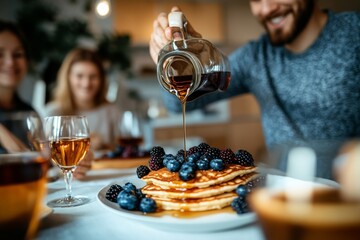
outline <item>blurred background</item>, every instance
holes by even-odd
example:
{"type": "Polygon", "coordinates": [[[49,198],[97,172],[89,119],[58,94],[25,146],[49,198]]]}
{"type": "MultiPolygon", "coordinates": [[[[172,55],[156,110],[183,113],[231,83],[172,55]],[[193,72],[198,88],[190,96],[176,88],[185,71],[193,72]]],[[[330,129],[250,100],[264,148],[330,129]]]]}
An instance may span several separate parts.
{"type": "MultiPolygon", "coordinates": [[[[156,67],[150,58],[148,47],[153,21],[160,12],[168,12],[174,4],[180,6],[195,28],[203,34],[203,38],[210,40],[227,54],[251,39],[256,39],[263,30],[251,14],[248,1],[244,0],[104,0],[0,0],[0,18],[17,22],[23,29],[29,44],[32,61],[32,71],[22,85],[19,93],[40,112],[49,99],[56,77],[57,71],[66,53],[76,46],[86,46],[97,49],[105,60],[109,83],[108,99],[117,103],[122,110],[138,111],[145,120],[145,146],[152,146],[156,144],[170,145],[178,149],[182,148],[183,133],[181,116],[167,112],[162,103],[161,88],[156,79],[156,67]]],[[[220,148],[246,149],[254,155],[255,159],[261,155],[265,149],[260,120],[260,113],[257,103],[251,95],[246,95],[215,104],[187,115],[188,147],[203,141],[220,148]]],[[[320,0],[320,6],[338,11],[360,10],[360,1],[356,0],[339,1],[335,0],[320,0]]]]}

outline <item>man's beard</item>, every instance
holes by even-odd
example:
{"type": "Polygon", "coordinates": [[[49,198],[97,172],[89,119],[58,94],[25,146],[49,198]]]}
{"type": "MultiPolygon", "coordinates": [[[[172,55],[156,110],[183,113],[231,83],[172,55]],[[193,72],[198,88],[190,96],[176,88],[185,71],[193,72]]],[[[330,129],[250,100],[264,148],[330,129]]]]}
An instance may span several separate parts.
{"type": "Polygon", "coordinates": [[[266,30],[272,44],[277,46],[279,45],[288,44],[292,42],[304,29],[308,23],[311,17],[313,11],[314,5],[314,1],[312,0],[305,0],[306,4],[298,13],[292,12],[293,16],[294,16],[294,20],[290,29],[290,30],[285,33],[282,33],[283,29],[278,30],[274,31],[269,31],[269,30],[266,25],[266,20],[262,21],[262,23],[266,30]]]}

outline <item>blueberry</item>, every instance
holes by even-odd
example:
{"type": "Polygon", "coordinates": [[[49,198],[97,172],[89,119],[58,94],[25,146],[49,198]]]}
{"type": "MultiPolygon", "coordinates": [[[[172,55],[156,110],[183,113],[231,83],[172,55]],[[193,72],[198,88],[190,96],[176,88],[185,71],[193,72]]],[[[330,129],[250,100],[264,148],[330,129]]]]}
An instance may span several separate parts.
{"type": "Polygon", "coordinates": [[[241,185],[243,184],[239,185],[238,185],[236,189],[236,194],[239,196],[244,198],[248,194],[249,190],[246,185],[241,185]]]}
{"type": "Polygon", "coordinates": [[[201,159],[196,162],[197,166],[198,169],[201,170],[208,170],[210,168],[209,161],[204,159],[201,159]]]}
{"type": "Polygon", "coordinates": [[[162,156],[162,159],[166,159],[167,158],[168,159],[172,159],[176,157],[172,154],[166,154],[162,156]]]}
{"type": "Polygon", "coordinates": [[[211,155],[205,154],[201,156],[200,159],[206,160],[210,162],[213,158],[212,157],[211,155]]]}
{"type": "Polygon", "coordinates": [[[107,153],[106,152],[106,156],[109,158],[116,158],[118,156],[115,151],[111,151],[107,153]]]}
{"type": "Polygon", "coordinates": [[[236,211],[238,213],[236,214],[241,214],[246,213],[250,211],[250,209],[247,202],[244,198],[238,197],[234,199],[231,204],[232,209],[236,211]]]}
{"type": "Polygon", "coordinates": [[[167,154],[162,157],[163,161],[163,165],[166,166],[169,160],[175,159],[175,157],[171,154],[167,154]]]}
{"type": "Polygon", "coordinates": [[[139,206],[139,210],[146,213],[155,212],[157,208],[157,205],[155,201],[151,198],[146,197],[146,198],[141,199],[139,206]]]}
{"type": "Polygon", "coordinates": [[[196,170],[197,170],[197,164],[194,162],[186,162],[181,165],[183,166],[184,165],[188,165],[192,167],[196,170]]]}
{"type": "Polygon", "coordinates": [[[145,194],[142,193],[141,189],[136,189],[135,194],[138,199],[140,199],[145,198],[145,194]]]}
{"type": "Polygon", "coordinates": [[[181,166],[181,163],[175,159],[172,159],[168,161],[166,165],[166,168],[171,172],[178,172],[181,166]]]}
{"type": "Polygon", "coordinates": [[[225,165],[222,159],[214,159],[210,161],[210,166],[213,170],[218,171],[222,171],[225,167],[225,165]]]}
{"type": "Polygon", "coordinates": [[[200,154],[198,153],[193,153],[195,154],[191,154],[187,159],[188,162],[195,162],[199,160],[200,156],[200,154]]]}
{"type": "Polygon", "coordinates": [[[180,169],[179,171],[179,175],[180,179],[184,181],[188,181],[195,178],[196,174],[196,168],[192,166],[194,165],[188,163],[184,163],[180,169]]]}
{"type": "Polygon", "coordinates": [[[123,189],[127,192],[131,193],[135,193],[136,189],[136,186],[133,184],[129,182],[127,183],[123,186],[123,189]]]}
{"type": "Polygon", "coordinates": [[[176,156],[176,160],[180,162],[181,163],[183,163],[185,160],[183,155],[179,154],[176,156]]]}
{"type": "Polygon", "coordinates": [[[121,191],[117,198],[117,201],[120,207],[124,209],[131,210],[135,210],[137,209],[139,204],[139,200],[135,195],[131,193],[126,191],[127,190],[122,190],[124,191],[121,191]]]}
{"type": "Polygon", "coordinates": [[[124,147],[122,146],[117,146],[114,151],[113,151],[109,153],[108,154],[109,157],[109,154],[112,155],[112,158],[121,156],[124,150],[124,147]]]}

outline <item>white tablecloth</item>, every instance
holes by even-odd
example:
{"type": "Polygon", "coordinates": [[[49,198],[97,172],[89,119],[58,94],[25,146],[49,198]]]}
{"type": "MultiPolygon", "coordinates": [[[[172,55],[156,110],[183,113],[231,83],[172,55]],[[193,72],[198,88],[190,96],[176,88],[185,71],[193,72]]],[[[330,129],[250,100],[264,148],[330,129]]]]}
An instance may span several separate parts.
{"type": "MultiPolygon", "coordinates": [[[[94,239],[123,239],[130,240],[153,239],[180,240],[201,239],[208,240],[215,239],[260,240],[264,239],[260,228],[258,224],[254,223],[234,229],[216,232],[198,233],[171,232],[156,229],[140,223],[126,219],[104,208],[97,199],[98,192],[105,186],[113,182],[118,178],[134,174],[136,169],[105,169],[90,171],[85,179],[81,181],[74,180],[73,185],[73,191],[74,195],[84,195],[91,198],[91,202],[87,204],[80,206],[68,208],[55,208],[52,213],[42,219],[39,231],[36,239],[61,239],[68,240],[73,239],[80,240],[85,239],[89,240],[94,239]]],[[[48,195],[46,201],[65,195],[65,184],[62,178],[57,181],[48,184],[48,195]]]]}

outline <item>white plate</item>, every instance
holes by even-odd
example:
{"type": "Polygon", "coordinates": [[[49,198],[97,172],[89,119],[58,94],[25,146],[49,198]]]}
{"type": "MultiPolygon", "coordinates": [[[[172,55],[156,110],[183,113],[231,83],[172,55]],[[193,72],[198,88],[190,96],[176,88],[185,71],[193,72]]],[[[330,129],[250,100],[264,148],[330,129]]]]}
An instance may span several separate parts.
{"type": "MultiPolygon", "coordinates": [[[[105,198],[106,191],[113,183],[101,189],[98,194],[98,200],[105,208],[120,216],[149,226],[155,228],[168,231],[185,232],[208,232],[217,231],[239,227],[254,222],[256,219],[255,213],[248,213],[239,215],[234,212],[230,211],[215,213],[217,214],[202,215],[198,217],[184,218],[180,218],[170,215],[158,215],[156,214],[152,216],[152,214],[146,215],[138,211],[128,211],[120,208],[118,204],[111,202],[105,198]]],[[[138,188],[144,186],[144,182],[139,179],[135,176],[129,176],[118,179],[115,183],[116,183],[122,186],[129,181],[138,187],[138,188]]]]}

